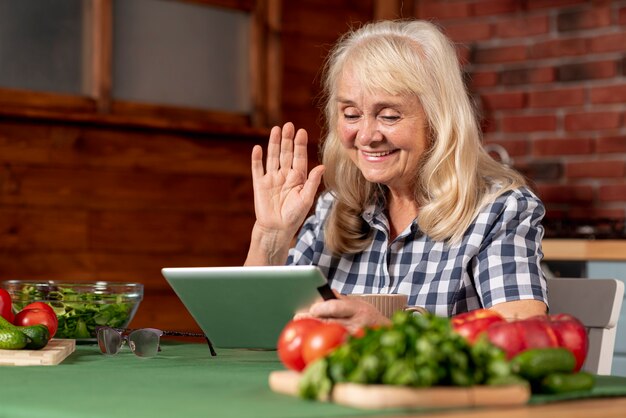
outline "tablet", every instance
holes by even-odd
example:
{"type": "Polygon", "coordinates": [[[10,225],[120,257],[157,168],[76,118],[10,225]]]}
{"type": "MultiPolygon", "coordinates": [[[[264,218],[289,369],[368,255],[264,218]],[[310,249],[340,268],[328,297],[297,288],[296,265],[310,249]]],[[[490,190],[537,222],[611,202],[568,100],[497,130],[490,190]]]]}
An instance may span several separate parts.
{"type": "Polygon", "coordinates": [[[323,273],[315,266],[265,266],[263,267],[206,267],[184,268],[162,268],[162,274],[201,329],[216,347],[237,348],[275,349],[278,337],[284,327],[293,317],[296,312],[306,308],[316,301],[321,299],[318,287],[328,290],[327,280],[323,273]]]}

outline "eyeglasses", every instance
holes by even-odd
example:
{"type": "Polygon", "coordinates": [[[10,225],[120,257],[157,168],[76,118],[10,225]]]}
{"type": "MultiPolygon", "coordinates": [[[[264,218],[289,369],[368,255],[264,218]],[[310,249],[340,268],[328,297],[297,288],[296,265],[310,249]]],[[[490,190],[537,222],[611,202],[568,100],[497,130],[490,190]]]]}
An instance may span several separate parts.
{"type": "Polygon", "coordinates": [[[160,336],[168,336],[201,337],[206,339],[212,356],[216,356],[216,353],[211,342],[207,336],[203,334],[172,331],[165,331],[153,328],[131,329],[125,329],[106,327],[96,327],[97,339],[99,347],[102,353],[106,355],[113,355],[117,354],[125,343],[127,343],[132,352],[139,357],[155,357],[160,350],[160,336]]]}

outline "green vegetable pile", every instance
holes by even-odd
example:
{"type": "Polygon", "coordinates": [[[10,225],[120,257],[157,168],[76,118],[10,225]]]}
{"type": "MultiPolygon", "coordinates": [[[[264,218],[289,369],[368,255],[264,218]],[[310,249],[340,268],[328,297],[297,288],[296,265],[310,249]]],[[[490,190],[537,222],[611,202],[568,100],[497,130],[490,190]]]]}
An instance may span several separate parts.
{"type": "Polygon", "coordinates": [[[46,301],[54,310],[58,319],[58,328],[55,338],[64,338],[81,339],[94,338],[96,334],[95,330],[96,326],[124,327],[130,318],[135,302],[129,301],[122,295],[102,295],[91,293],[80,293],[70,288],[57,287],[52,290],[43,291],[39,287],[26,285],[17,293],[13,305],[15,309],[19,310],[29,303],[38,300],[46,301]]]}
{"type": "Polygon", "coordinates": [[[327,399],[335,383],[346,382],[365,384],[380,384],[416,387],[445,386],[468,386],[482,384],[501,384],[526,382],[513,374],[503,351],[493,345],[485,338],[480,339],[472,345],[463,337],[453,331],[449,319],[430,314],[416,315],[407,312],[399,311],[392,317],[392,326],[373,329],[367,329],[363,337],[352,337],[326,357],[314,362],[306,368],[299,385],[300,396],[312,399],[327,399]]]}
{"type": "Polygon", "coordinates": [[[536,348],[524,351],[513,358],[510,363],[512,371],[529,382],[533,393],[544,394],[555,394],[579,391],[588,391],[592,389],[595,383],[595,378],[592,374],[583,371],[575,372],[576,359],[570,351],[564,348],[536,348]]]}

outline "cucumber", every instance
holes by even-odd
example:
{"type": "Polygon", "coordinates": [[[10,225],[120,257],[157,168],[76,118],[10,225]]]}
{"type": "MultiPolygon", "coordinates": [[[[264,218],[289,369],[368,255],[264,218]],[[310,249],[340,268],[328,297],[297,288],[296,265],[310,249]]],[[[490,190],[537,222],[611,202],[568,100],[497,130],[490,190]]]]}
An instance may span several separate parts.
{"type": "Polygon", "coordinates": [[[540,386],[540,393],[553,394],[557,394],[575,391],[586,391],[592,389],[595,383],[595,376],[587,372],[579,372],[577,373],[553,373],[546,376],[542,379],[540,386]]]}
{"type": "Polygon", "coordinates": [[[24,334],[27,338],[27,342],[24,348],[29,349],[37,350],[45,347],[50,339],[50,334],[48,329],[45,325],[41,324],[29,326],[16,326],[0,316],[0,330],[15,330],[24,334]]]}
{"type": "Polygon", "coordinates": [[[555,373],[572,373],[576,365],[576,360],[573,354],[568,350],[564,348],[538,348],[536,349],[529,349],[515,356],[510,363],[512,372],[532,382],[540,380],[546,376],[555,373]]]}
{"type": "Polygon", "coordinates": [[[45,347],[50,339],[50,334],[47,326],[41,324],[31,326],[23,327],[15,327],[20,331],[28,337],[29,337],[30,341],[25,348],[28,349],[37,350],[45,347]]]}
{"type": "Polygon", "coordinates": [[[2,316],[0,314],[0,329],[7,329],[7,328],[11,329],[15,327],[15,325],[14,325],[2,316]]]}
{"type": "Polygon", "coordinates": [[[21,349],[25,347],[29,341],[29,338],[25,334],[18,330],[14,329],[9,329],[5,328],[0,330],[0,349],[4,349],[17,350],[21,349]]]}

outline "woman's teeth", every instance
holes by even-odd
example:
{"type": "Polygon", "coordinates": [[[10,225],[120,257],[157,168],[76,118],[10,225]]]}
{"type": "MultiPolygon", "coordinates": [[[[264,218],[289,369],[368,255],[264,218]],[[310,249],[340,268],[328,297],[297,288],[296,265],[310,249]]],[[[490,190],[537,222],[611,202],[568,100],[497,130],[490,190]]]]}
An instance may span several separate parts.
{"type": "Polygon", "coordinates": [[[364,154],[369,157],[380,157],[388,155],[392,153],[393,151],[375,152],[367,152],[363,151],[364,154]]]}

